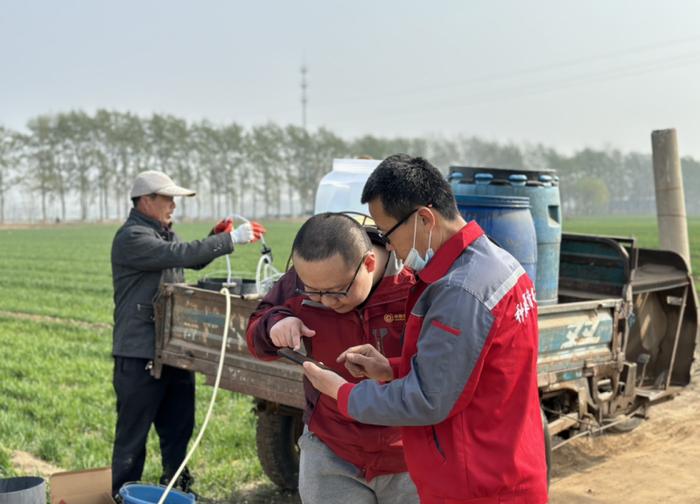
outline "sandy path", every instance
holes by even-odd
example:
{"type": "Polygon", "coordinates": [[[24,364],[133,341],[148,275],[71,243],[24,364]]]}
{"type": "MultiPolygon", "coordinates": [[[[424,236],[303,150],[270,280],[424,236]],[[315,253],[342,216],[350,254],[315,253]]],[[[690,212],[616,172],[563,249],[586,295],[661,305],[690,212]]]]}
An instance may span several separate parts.
{"type": "MultiPolygon", "coordinates": [[[[650,418],[632,432],[623,434],[608,434],[591,438],[580,438],[554,452],[554,464],[550,494],[550,504],[576,504],[599,503],[632,504],[700,504],[700,384],[689,387],[673,400],[652,406],[649,411],[650,418]]],[[[298,496],[279,494],[268,483],[236,495],[230,502],[253,504],[298,504],[298,496]]],[[[694,383],[699,383],[700,375],[693,376],[694,383]]]]}
{"type": "Polygon", "coordinates": [[[554,452],[554,466],[550,498],[551,504],[604,503],[700,503],[700,389],[697,384],[700,377],[696,375],[692,378],[696,384],[684,390],[682,394],[671,401],[653,406],[649,411],[650,418],[631,433],[601,436],[576,440],[554,452]]]}
{"type": "Polygon", "coordinates": [[[44,478],[48,478],[53,474],[64,471],[64,470],[49,463],[35,457],[31,454],[27,452],[17,450],[12,453],[11,461],[13,468],[18,474],[27,475],[40,476],[44,478]]]}

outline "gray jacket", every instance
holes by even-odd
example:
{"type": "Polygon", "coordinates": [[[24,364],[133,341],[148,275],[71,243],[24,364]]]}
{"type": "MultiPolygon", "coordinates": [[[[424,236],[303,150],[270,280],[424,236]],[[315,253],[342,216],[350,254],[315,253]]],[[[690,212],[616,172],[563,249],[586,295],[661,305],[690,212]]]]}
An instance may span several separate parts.
{"type": "Polygon", "coordinates": [[[158,291],[161,282],[184,282],[183,268],[201,269],[218,256],[233,252],[233,244],[229,233],[217,234],[202,240],[183,243],[173,231],[163,228],[159,222],[132,209],[128,219],[115,235],[112,246],[111,256],[115,306],[113,336],[113,356],[154,359],[155,331],[153,307],[153,300],[158,291]]]}

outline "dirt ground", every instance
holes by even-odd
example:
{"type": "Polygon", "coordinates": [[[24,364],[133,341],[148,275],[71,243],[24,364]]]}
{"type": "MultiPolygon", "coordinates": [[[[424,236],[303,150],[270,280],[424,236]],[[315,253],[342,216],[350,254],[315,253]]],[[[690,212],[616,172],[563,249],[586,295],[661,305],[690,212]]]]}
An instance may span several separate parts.
{"type": "Polygon", "coordinates": [[[19,474],[36,475],[47,478],[52,474],[64,471],[62,469],[35,457],[29,453],[17,450],[13,452],[11,459],[13,467],[19,474]]]}
{"type": "Polygon", "coordinates": [[[550,499],[550,504],[618,503],[700,503],[700,388],[697,383],[700,378],[697,374],[693,378],[694,383],[671,401],[653,406],[649,411],[650,418],[632,432],[624,434],[614,434],[578,439],[554,452],[552,480],[550,499]]]}
{"type": "MultiPolygon", "coordinates": [[[[700,386],[692,385],[671,401],[655,405],[649,411],[649,419],[630,433],[601,435],[591,438],[579,438],[555,451],[553,457],[552,484],[550,490],[550,504],[586,504],[590,503],[641,504],[681,504],[700,503],[700,386]]],[[[278,493],[267,484],[245,490],[232,497],[230,502],[258,504],[290,504],[299,502],[298,496],[278,493]]],[[[700,376],[696,375],[693,379],[697,385],[700,376]]]]}

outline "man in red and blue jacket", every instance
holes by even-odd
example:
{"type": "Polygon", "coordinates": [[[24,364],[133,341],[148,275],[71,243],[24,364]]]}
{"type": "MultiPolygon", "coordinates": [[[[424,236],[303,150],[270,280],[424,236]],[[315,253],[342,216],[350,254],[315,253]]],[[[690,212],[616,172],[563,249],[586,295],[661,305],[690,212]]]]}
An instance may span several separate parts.
{"type": "Polygon", "coordinates": [[[389,360],[363,344],[349,349],[338,357],[354,375],[375,378],[357,383],[348,382],[309,363],[304,365],[306,376],[322,392],[336,398],[339,411],[353,419],[376,425],[401,425],[407,466],[423,503],[450,504],[543,503],[547,501],[545,450],[538,395],[536,366],[538,350],[537,309],[532,281],[513,257],[488,239],[476,222],[467,223],[459,215],[449,186],[436,169],[422,159],[397,154],[382,162],[368,180],[363,192],[363,202],[369,202],[370,213],[394,250],[417,275],[418,282],[409,295],[406,309],[407,321],[401,358],[389,360]]]}
{"type": "MultiPolygon", "coordinates": [[[[326,213],[314,216],[301,227],[294,241],[292,255],[294,266],[277,282],[252,315],[246,332],[248,348],[253,355],[262,359],[275,359],[279,347],[299,348],[303,345],[308,355],[325,363],[351,383],[361,382],[335,359],[348,346],[367,344],[386,357],[399,357],[406,318],[403,311],[409,290],[415,283],[413,275],[400,267],[395,255],[386,250],[383,240],[374,232],[368,232],[351,217],[341,214],[326,213]]],[[[300,451],[299,492],[304,504],[335,502],[385,504],[410,504],[419,502],[415,487],[407,473],[399,428],[361,423],[339,412],[336,401],[319,393],[304,379],[306,402],[304,418],[306,426],[299,442],[300,451]]]]}

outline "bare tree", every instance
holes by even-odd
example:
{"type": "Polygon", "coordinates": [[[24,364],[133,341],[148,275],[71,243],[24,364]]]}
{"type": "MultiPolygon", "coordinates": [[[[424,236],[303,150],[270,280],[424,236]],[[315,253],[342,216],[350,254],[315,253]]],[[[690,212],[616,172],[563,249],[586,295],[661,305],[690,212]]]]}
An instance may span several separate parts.
{"type": "Polygon", "coordinates": [[[305,167],[303,177],[304,183],[299,185],[304,194],[301,199],[305,204],[305,210],[308,212],[312,211],[315,200],[317,188],[322,177],[330,170],[333,158],[347,157],[351,155],[348,147],[344,140],[325,128],[320,128],[316,134],[312,137],[312,145],[309,165],[305,167]]]}
{"type": "Polygon", "coordinates": [[[19,162],[18,158],[20,151],[21,137],[16,133],[6,128],[0,127],[0,224],[5,223],[5,214],[6,194],[15,184],[16,179],[13,175],[19,162]]]}
{"type": "Polygon", "coordinates": [[[26,186],[32,191],[39,191],[41,204],[41,215],[42,221],[47,222],[48,218],[48,205],[55,189],[55,163],[53,145],[51,117],[47,116],[40,116],[28,122],[28,128],[32,133],[25,144],[27,148],[25,153],[28,161],[29,172],[23,180],[26,186]]]}
{"type": "Polygon", "coordinates": [[[259,182],[258,189],[263,198],[267,216],[274,204],[278,218],[281,212],[280,202],[281,198],[281,188],[283,180],[281,175],[282,169],[282,161],[281,150],[283,143],[283,130],[271,123],[265,125],[253,127],[249,135],[249,141],[248,160],[254,168],[259,182]]]}
{"type": "MultiPolygon", "coordinates": [[[[182,201],[181,208],[183,217],[236,212],[245,215],[295,213],[295,201],[300,200],[302,213],[311,211],[319,181],[330,169],[333,158],[369,155],[379,159],[398,152],[424,156],[445,172],[452,163],[523,169],[555,169],[560,174],[563,209],[568,214],[597,212],[600,208],[619,213],[645,213],[654,211],[649,154],[585,148],[568,156],[544,145],[526,146],[488,141],[475,137],[389,138],[367,135],[348,141],[323,128],[313,131],[293,126],[282,127],[271,123],[245,128],[235,123],[215,125],[205,121],[193,124],[175,116],[155,114],[146,118],[132,114],[100,109],[93,116],[81,111],[39,116],[28,122],[29,133],[23,136],[0,127],[0,222],[6,219],[7,194],[15,189],[29,193],[31,206],[25,206],[28,215],[38,206],[41,219],[48,221],[58,201],[58,216],[66,219],[71,201],[78,201],[80,219],[121,217],[127,214],[129,205],[128,192],[135,174],[146,169],[157,169],[167,172],[181,184],[192,187],[202,196],[194,201],[182,201]],[[99,201],[99,210],[90,212],[94,199],[99,201]],[[265,212],[258,212],[261,202],[265,212]]],[[[689,188],[700,187],[700,162],[686,156],[683,160],[684,180],[689,188]]],[[[700,212],[700,205],[689,202],[688,211],[700,212]]]]}

